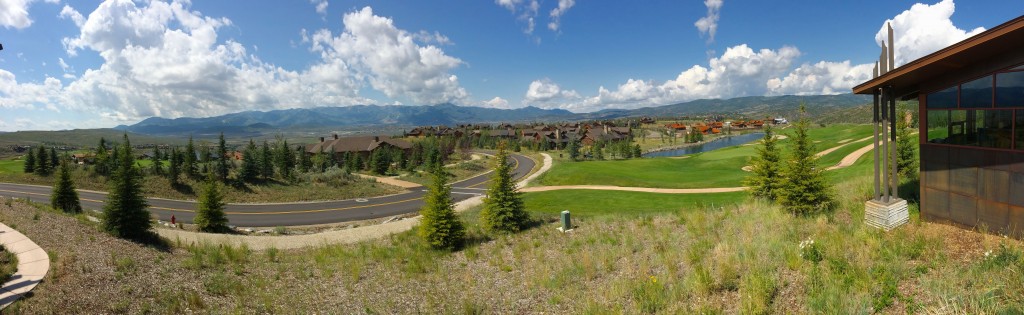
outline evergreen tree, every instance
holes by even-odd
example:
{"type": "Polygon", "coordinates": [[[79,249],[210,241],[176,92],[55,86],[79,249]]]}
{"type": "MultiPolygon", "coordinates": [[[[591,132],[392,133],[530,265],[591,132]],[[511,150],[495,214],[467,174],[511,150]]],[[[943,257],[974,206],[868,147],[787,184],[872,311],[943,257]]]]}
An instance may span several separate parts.
{"type": "MultiPolygon", "coordinates": [[[[918,176],[918,167],[917,154],[915,146],[916,137],[911,134],[913,129],[912,124],[903,117],[895,117],[897,124],[897,140],[896,144],[897,150],[897,168],[900,175],[909,179],[916,179],[918,176]]],[[[906,108],[905,104],[901,104],[900,109],[896,113],[904,113],[910,115],[906,108]]]]}
{"type": "Polygon", "coordinates": [[[289,148],[286,140],[279,138],[278,140],[279,144],[275,147],[274,157],[275,163],[282,178],[290,178],[291,172],[295,165],[295,161],[292,152],[289,148]]]}
{"type": "Polygon", "coordinates": [[[228,220],[224,212],[225,204],[219,186],[218,182],[212,179],[208,179],[199,197],[198,202],[196,215],[193,221],[199,231],[217,233],[229,231],[227,224],[228,220]]]}
{"type": "Polygon", "coordinates": [[[636,144],[633,148],[633,156],[637,158],[641,158],[643,153],[641,148],[639,144],[636,144]]]}
{"type": "Polygon", "coordinates": [[[50,165],[51,170],[55,170],[59,165],[60,164],[59,160],[59,156],[56,151],[54,147],[51,147],[50,150],[49,154],[50,160],[49,167],[50,165]]]}
{"type": "Polygon", "coordinates": [[[50,174],[51,168],[50,160],[48,152],[44,146],[40,146],[37,152],[36,159],[35,173],[41,175],[45,176],[50,174]]]}
{"type": "Polygon", "coordinates": [[[751,174],[745,179],[744,184],[749,187],[752,195],[772,201],[777,201],[782,180],[782,163],[778,145],[778,140],[770,126],[765,126],[765,137],[760,141],[760,146],[756,147],[757,155],[751,159],[751,174]]]}
{"type": "Polygon", "coordinates": [[[817,160],[811,140],[807,134],[808,124],[805,107],[801,103],[800,112],[800,118],[795,125],[795,134],[793,141],[792,153],[787,166],[783,172],[783,183],[778,195],[779,202],[787,211],[799,215],[811,215],[832,210],[836,204],[831,191],[831,187],[824,174],[817,166],[817,160]]]}
{"type": "Polygon", "coordinates": [[[142,194],[142,180],[138,171],[134,166],[131,154],[131,148],[127,134],[125,134],[123,143],[117,153],[117,166],[111,178],[109,192],[104,207],[104,214],[102,224],[104,230],[118,237],[136,240],[146,240],[152,236],[151,229],[150,213],[147,209],[148,204],[142,194]]]}
{"type": "Polygon", "coordinates": [[[176,148],[172,148],[169,157],[169,162],[168,173],[167,175],[171,185],[174,186],[179,184],[179,178],[181,173],[182,161],[183,158],[176,148]]]}
{"type": "Polygon", "coordinates": [[[65,163],[60,163],[59,178],[54,187],[51,196],[51,208],[58,209],[70,213],[80,213],[82,209],[79,198],[70,174],[70,169],[68,161],[63,162],[65,163]]]}
{"type": "Polygon", "coordinates": [[[264,181],[272,177],[274,173],[274,167],[271,149],[267,140],[264,140],[259,152],[259,158],[258,162],[260,166],[260,174],[264,181]]]}
{"type": "Polygon", "coordinates": [[[28,152],[25,158],[24,166],[23,167],[23,171],[26,173],[33,173],[35,170],[36,164],[35,159],[36,161],[35,154],[35,150],[29,149],[27,150],[28,152]]]}
{"type": "Polygon", "coordinates": [[[574,137],[574,138],[570,140],[568,144],[566,149],[571,160],[575,161],[579,160],[580,156],[580,140],[574,137]]]}
{"type": "Polygon", "coordinates": [[[183,173],[187,176],[193,178],[197,177],[197,163],[196,158],[197,158],[192,136],[190,134],[189,140],[185,148],[183,163],[182,162],[183,173]]]}
{"type": "Polygon", "coordinates": [[[159,150],[159,146],[155,146],[153,152],[151,159],[152,162],[151,167],[151,173],[158,176],[163,174],[163,163],[161,157],[161,151],[159,150]]]}
{"type": "Polygon", "coordinates": [[[229,160],[228,151],[227,153],[226,143],[223,132],[221,132],[219,138],[217,154],[218,156],[216,162],[215,168],[217,179],[222,182],[226,182],[227,180],[229,168],[228,164],[229,160]]]}
{"type": "Polygon", "coordinates": [[[258,177],[260,172],[258,162],[258,150],[253,140],[251,139],[243,154],[242,167],[238,177],[245,182],[254,182],[258,177]]]}
{"type": "Polygon", "coordinates": [[[95,152],[94,167],[94,171],[98,174],[105,176],[110,176],[109,153],[107,147],[106,141],[102,136],[101,138],[95,152]]]}
{"type": "Polygon", "coordinates": [[[379,148],[373,151],[371,158],[370,163],[372,170],[375,174],[382,175],[386,174],[391,163],[390,159],[390,155],[385,148],[379,148]]]}
{"type": "Polygon", "coordinates": [[[487,196],[484,200],[484,207],[480,214],[484,229],[490,232],[517,232],[525,228],[531,219],[525,209],[521,196],[512,177],[512,167],[508,162],[508,154],[505,150],[504,144],[499,144],[496,160],[497,165],[492,178],[492,183],[488,190],[487,196]]]}
{"type": "Polygon", "coordinates": [[[449,174],[441,167],[436,167],[433,172],[435,176],[425,199],[426,205],[420,210],[421,218],[418,234],[433,248],[451,250],[461,245],[465,238],[465,228],[459,216],[455,213],[453,203],[451,199],[451,189],[448,185],[449,174]]]}
{"type": "MultiPolygon", "coordinates": [[[[299,171],[303,173],[309,172],[309,171],[312,166],[312,162],[310,158],[310,155],[306,153],[304,148],[301,146],[297,146],[296,153],[298,156],[299,160],[297,164],[299,171]]],[[[337,164],[335,163],[333,158],[334,156],[332,153],[330,156],[330,161],[332,166],[337,164]]]]}

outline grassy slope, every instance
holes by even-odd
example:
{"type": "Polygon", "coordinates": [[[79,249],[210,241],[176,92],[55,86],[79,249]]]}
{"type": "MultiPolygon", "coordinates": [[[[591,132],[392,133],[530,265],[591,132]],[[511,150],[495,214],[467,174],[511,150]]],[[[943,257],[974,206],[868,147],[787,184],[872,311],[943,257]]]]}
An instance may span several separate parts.
{"type": "Polygon", "coordinates": [[[561,191],[533,192],[524,195],[525,204],[533,213],[545,215],[556,215],[564,210],[570,210],[574,216],[629,216],[671,212],[687,209],[739,204],[747,200],[746,192],[740,192],[709,194],[667,194],[636,192],[613,191],[577,190],[563,190],[561,191]]]}

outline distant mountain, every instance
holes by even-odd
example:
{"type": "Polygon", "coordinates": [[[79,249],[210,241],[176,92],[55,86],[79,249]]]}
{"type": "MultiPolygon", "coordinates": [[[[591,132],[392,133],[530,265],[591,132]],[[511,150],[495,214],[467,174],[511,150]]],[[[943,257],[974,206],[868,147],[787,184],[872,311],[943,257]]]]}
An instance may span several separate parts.
{"type": "Polygon", "coordinates": [[[858,95],[847,94],[843,95],[755,97],[746,97],[723,100],[699,100],[669,105],[628,110],[618,109],[609,109],[591,113],[574,113],[559,109],[542,109],[531,106],[517,109],[501,109],[459,106],[451,104],[442,104],[430,106],[362,105],[342,107],[326,107],[265,111],[249,111],[205,118],[181,118],[171,119],[152,117],[130,126],[119,126],[114,129],[150,135],[205,134],[225,133],[234,136],[256,135],[277,130],[364,126],[398,126],[453,125],[469,123],[483,123],[549,121],[566,121],[647,116],[661,117],[690,116],[708,114],[744,115],[750,117],[781,116],[794,116],[800,103],[806,103],[809,113],[815,115],[869,103],[871,98],[858,95]]]}

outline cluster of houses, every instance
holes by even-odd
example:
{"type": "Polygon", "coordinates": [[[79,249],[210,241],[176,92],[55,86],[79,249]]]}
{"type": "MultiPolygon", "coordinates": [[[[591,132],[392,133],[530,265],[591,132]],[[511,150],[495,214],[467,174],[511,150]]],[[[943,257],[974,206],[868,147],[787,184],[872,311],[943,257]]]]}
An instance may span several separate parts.
{"type": "Polygon", "coordinates": [[[570,123],[548,124],[522,125],[501,124],[496,126],[476,124],[460,125],[456,127],[438,126],[427,126],[415,128],[405,133],[406,137],[420,138],[430,136],[451,136],[456,138],[465,136],[478,137],[485,136],[513,141],[530,142],[537,142],[545,144],[550,148],[561,147],[574,140],[578,140],[584,145],[592,145],[598,142],[613,142],[629,140],[632,135],[632,129],[624,126],[617,126],[612,122],[589,122],[587,123],[570,123]]]}
{"type": "Polygon", "coordinates": [[[320,137],[319,142],[306,145],[305,150],[308,154],[319,154],[320,152],[333,153],[336,160],[340,160],[347,154],[354,154],[359,155],[364,159],[368,159],[373,152],[379,149],[389,148],[403,151],[405,154],[409,154],[413,147],[410,142],[403,140],[380,135],[339,137],[336,133],[330,138],[320,137]]]}

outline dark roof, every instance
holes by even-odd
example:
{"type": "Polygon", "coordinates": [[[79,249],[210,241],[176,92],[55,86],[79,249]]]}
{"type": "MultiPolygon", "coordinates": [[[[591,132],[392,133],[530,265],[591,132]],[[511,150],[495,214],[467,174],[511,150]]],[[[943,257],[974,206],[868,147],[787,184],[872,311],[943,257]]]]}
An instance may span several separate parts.
{"type": "Polygon", "coordinates": [[[329,139],[322,142],[309,145],[306,146],[306,151],[312,153],[320,152],[321,148],[326,152],[368,152],[373,150],[382,145],[390,145],[402,149],[410,149],[413,145],[405,140],[397,139],[393,139],[387,136],[356,136],[354,137],[341,137],[337,139],[329,139]]]}
{"type": "Polygon", "coordinates": [[[855,94],[873,94],[877,88],[887,85],[896,87],[901,96],[914,93],[919,91],[921,83],[946,74],[961,71],[1005,52],[1019,50],[1024,44],[1024,15],[928,55],[903,65],[875,78],[856,86],[852,89],[855,94]]]}

